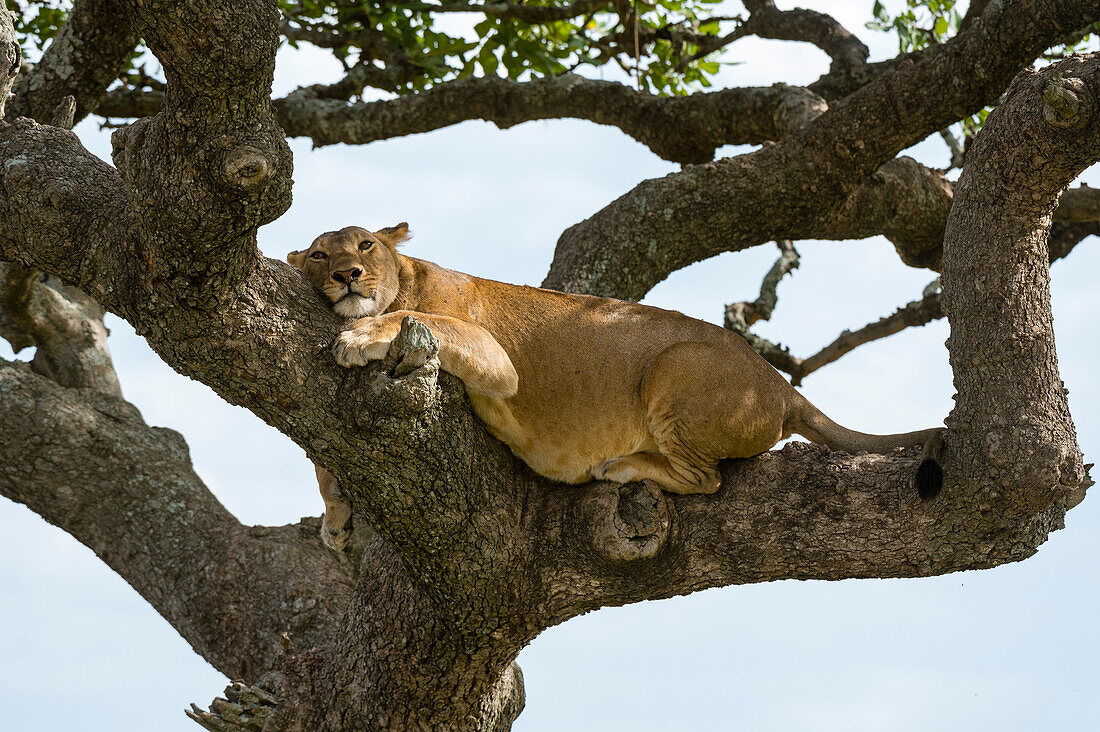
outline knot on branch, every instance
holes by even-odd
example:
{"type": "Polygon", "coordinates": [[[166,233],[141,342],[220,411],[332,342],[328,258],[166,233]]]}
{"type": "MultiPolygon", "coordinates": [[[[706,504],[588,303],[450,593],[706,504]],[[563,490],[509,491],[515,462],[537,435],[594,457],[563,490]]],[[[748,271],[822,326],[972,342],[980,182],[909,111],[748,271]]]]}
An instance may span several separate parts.
{"type": "Polygon", "coordinates": [[[379,410],[401,416],[415,415],[424,412],[436,398],[439,367],[438,353],[440,344],[429,328],[414,317],[406,316],[402,321],[400,330],[390,343],[380,369],[375,375],[371,385],[373,410],[362,410],[363,418],[369,421],[373,420],[372,411],[379,410]]]}
{"type": "Polygon", "coordinates": [[[671,516],[668,502],[661,490],[649,481],[620,485],[609,483],[600,484],[582,503],[581,508],[584,523],[587,527],[593,548],[605,559],[618,563],[630,562],[653,558],[667,541],[670,532],[671,516]]]}
{"type": "Polygon", "coordinates": [[[1080,452],[1073,446],[1055,443],[1035,438],[1044,433],[1043,426],[1031,419],[1017,425],[992,429],[985,435],[984,444],[985,452],[990,464],[1002,474],[1002,484],[1018,486],[1022,492],[1033,491],[1041,504],[1048,502],[1047,497],[1034,489],[1038,486],[1075,493],[1084,490],[1090,483],[1088,472],[1082,461],[1080,452]]]}
{"type": "Polygon", "coordinates": [[[390,345],[383,363],[385,369],[397,378],[405,376],[428,365],[433,359],[437,359],[440,346],[439,342],[429,328],[412,315],[403,318],[399,332],[390,345]]]}
{"type": "Polygon", "coordinates": [[[1085,125],[1089,117],[1089,96],[1083,79],[1073,77],[1063,78],[1061,74],[1056,73],[1043,87],[1041,92],[1044,102],[1043,115],[1047,123],[1058,128],[1069,129],[1085,125]]]}
{"type": "Polygon", "coordinates": [[[52,126],[67,130],[73,130],[76,108],[76,104],[75,97],[71,95],[66,95],[54,110],[51,122],[52,126]]]}
{"type": "Polygon", "coordinates": [[[221,172],[228,185],[240,191],[249,191],[258,187],[270,180],[277,168],[277,164],[258,148],[246,144],[229,150],[223,155],[221,166],[221,172]]]}
{"type": "Polygon", "coordinates": [[[485,728],[493,731],[506,732],[512,729],[512,724],[524,709],[526,700],[523,674],[521,668],[514,660],[504,671],[486,702],[485,718],[489,723],[485,728]]]}

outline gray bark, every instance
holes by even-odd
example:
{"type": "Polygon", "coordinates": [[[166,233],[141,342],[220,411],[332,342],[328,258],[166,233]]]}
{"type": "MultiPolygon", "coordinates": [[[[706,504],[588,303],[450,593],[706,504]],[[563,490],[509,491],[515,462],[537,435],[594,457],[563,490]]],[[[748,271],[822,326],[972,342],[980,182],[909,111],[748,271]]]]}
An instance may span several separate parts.
{"type": "MultiPolygon", "coordinates": [[[[374,532],[358,531],[357,571],[321,547],[315,521],[288,527],[243,527],[201,486],[177,434],[151,427],[107,385],[58,357],[73,339],[57,344],[23,317],[62,312],[67,305],[8,265],[10,327],[62,365],[50,370],[0,363],[0,411],[10,416],[0,443],[0,493],[20,501],[86,543],[135,587],[218,669],[246,680],[199,719],[211,729],[240,729],[241,713],[264,715],[266,729],[507,729],[524,704],[516,653],[543,629],[594,609],[721,586],[788,578],[911,577],[993,566],[1030,556],[1089,486],[1057,372],[1047,286],[1047,235],[1059,195],[1075,174],[1100,156],[1100,59],[1096,54],[1018,77],[967,159],[943,236],[943,301],[952,325],[951,355],[959,396],[949,422],[946,490],[935,502],[919,502],[910,483],[920,455],[850,456],[803,444],[722,466],[723,487],[713,496],[670,496],[637,484],[592,483],[566,489],[534,474],[485,431],[470,410],[461,384],[431,361],[405,375],[390,370],[410,336],[406,330],[387,361],[349,372],[336,366],[328,350],[342,323],[294,269],[259,255],[255,230],[288,207],[293,163],[268,99],[279,27],[274,2],[127,0],[119,5],[165,67],[168,88],[160,112],[115,133],[114,168],[92,157],[69,131],[21,118],[0,131],[0,259],[55,275],[131,323],[167,363],[283,431],[335,477],[374,532]]],[[[897,67],[774,147],[659,181],[566,234],[568,241],[588,243],[596,260],[574,248],[563,266],[587,286],[641,293],[671,265],[714,249],[704,237],[693,250],[685,237],[703,228],[728,237],[733,222],[743,241],[773,237],[779,219],[800,230],[833,223],[859,186],[903,146],[986,101],[1057,34],[1096,16],[1094,3],[997,3],[959,39],[897,67]],[[643,225],[675,254],[626,259],[623,278],[593,264],[634,251],[643,225]],[[714,205],[712,221],[699,221],[695,197],[714,205]],[[615,230],[630,211],[641,221],[615,230]],[[982,70],[960,78],[962,64],[982,70]],[[610,248],[591,247],[606,233],[610,248]]],[[[72,318],[99,317],[88,300],[72,318]]],[[[106,359],[101,339],[87,346],[106,359]]]]}
{"type": "Polygon", "coordinates": [[[561,235],[544,287],[636,300],[675,270],[726,251],[736,251],[777,239],[798,239],[819,237],[868,177],[900,151],[993,101],[1021,68],[1071,29],[1100,17],[1100,9],[1090,0],[1024,0],[993,5],[968,29],[942,45],[930,47],[836,103],[813,124],[769,147],[711,164],[685,167],[685,171],[645,182],[561,235]]]}
{"type": "Polygon", "coordinates": [[[14,91],[16,95],[8,111],[9,118],[25,116],[45,122],[60,100],[69,94],[77,100],[76,121],[93,111],[105,88],[124,70],[130,54],[137,44],[137,36],[131,28],[122,4],[116,0],[75,0],[68,18],[32,70],[18,78],[14,91]]]}

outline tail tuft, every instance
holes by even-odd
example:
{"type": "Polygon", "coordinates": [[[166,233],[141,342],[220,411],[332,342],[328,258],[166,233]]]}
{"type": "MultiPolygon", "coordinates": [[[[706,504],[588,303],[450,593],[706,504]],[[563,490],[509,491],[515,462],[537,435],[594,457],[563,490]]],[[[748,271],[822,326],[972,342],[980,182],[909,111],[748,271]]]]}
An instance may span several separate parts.
{"type": "Polygon", "coordinates": [[[918,493],[922,499],[929,500],[937,496],[941,491],[943,483],[943,471],[936,459],[931,457],[926,457],[920,464],[917,470],[915,481],[918,493]]]}

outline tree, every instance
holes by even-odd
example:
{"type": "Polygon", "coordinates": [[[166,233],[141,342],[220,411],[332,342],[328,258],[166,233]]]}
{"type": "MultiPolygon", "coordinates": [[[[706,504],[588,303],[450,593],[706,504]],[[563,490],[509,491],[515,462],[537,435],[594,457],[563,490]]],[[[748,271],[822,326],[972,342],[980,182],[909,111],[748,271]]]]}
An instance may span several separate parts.
{"type": "Polygon", "coordinates": [[[794,577],[925,576],[1016,561],[1032,554],[1089,486],[1057,367],[1049,307],[1048,264],[1097,228],[1098,201],[1090,189],[1063,190],[1098,157],[1098,56],[1071,56],[1039,71],[1023,70],[1051,49],[1076,42],[1098,18],[1094,2],[977,2],[955,19],[934,2],[932,27],[876,11],[876,22],[899,29],[904,52],[891,61],[868,65],[862,45],[828,16],[746,1],[747,18],[711,19],[702,6],[658,5],[643,22],[627,4],[480,5],[479,43],[469,49],[420,18],[471,7],[404,5],[146,2],[75,3],[68,15],[21,14],[22,39],[5,27],[6,88],[15,83],[0,136],[2,332],[14,347],[37,346],[31,368],[5,362],[0,369],[0,400],[8,420],[0,444],[0,490],[84,542],[135,587],[213,665],[242,682],[197,718],[210,729],[243,729],[264,719],[277,729],[507,729],[523,707],[522,679],[512,659],[540,630],[589,610],[726,585],[794,577]],[[565,491],[534,475],[485,432],[466,406],[461,386],[429,358],[408,375],[392,371],[414,333],[397,338],[386,363],[350,373],[335,366],[327,348],[342,325],[293,270],[258,254],[255,230],[289,207],[291,162],[285,135],[358,144],[480,117],[505,125],[563,115],[613,124],[685,169],[643,184],[561,235],[546,286],[636,300],[674,270],[716,254],[780,240],[781,255],[757,301],[730,306],[727,323],[796,381],[862,342],[947,313],[957,396],[948,424],[947,491],[933,502],[919,503],[909,485],[919,455],[847,456],[800,444],[725,467],[722,491],[712,497],[666,497],[644,486],[596,483],[565,491]],[[286,433],[341,480],[361,521],[350,563],[319,545],[315,522],[259,529],[242,527],[197,479],[179,435],[149,426],[123,401],[106,349],[102,307],[131,322],[167,363],[286,433]],[[796,260],[790,240],[859,237],[884,232],[906,264],[942,272],[942,290],[802,361],[748,330],[775,307],[775,284],[796,260]],[[747,34],[814,42],[834,59],[829,74],[807,86],[678,93],[708,78],[708,54],[747,34]],[[345,81],[270,100],[271,75],[280,38],[330,48],[349,63],[345,81]],[[958,183],[897,153],[961,121],[967,142],[955,142],[958,183]],[[91,156],[67,129],[88,112],[138,120],[115,131],[113,167],[91,156]],[[566,73],[572,67],[612,62],[639,69],[644,91],[566,73]],[[52,33],[57,32],[32,70],[17,76],[20,44],[52,33]],[[163,82],[132,64],[139,37],[163,67],[163,82]],[[759,143],[750,153],[710,163],[717,146],[759,143]],[[402,94],[380,102],[354,102],[366,85],[402,94]]]}

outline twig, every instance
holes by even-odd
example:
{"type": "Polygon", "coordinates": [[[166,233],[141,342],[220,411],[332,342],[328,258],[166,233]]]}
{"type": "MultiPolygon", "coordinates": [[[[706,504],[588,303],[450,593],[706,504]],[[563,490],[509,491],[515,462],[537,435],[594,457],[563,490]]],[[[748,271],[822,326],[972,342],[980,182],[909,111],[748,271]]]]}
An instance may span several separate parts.
{"type": "Polygon", "coordinates": [[[777,286],[783,277],[799,266],[799,256],[791,240],[780,240],[776,242],[781,254],[763,279],[758,298],[752,303],[744,301],[727,305],[725,313],[726,327],[744,335],[749,326],[760,320],[769,320],[777,303],[777,286]]]}
{"type": "Polygon", "coordinates": [[[965,151],[963,144],[958,139],[951,131],[950,128],[944,128],[939,133],[941,137],[948,146],[950,153],[950,157],[949,166],[944,172],[954,169],[961,169],[964,163],[965,151]]]}
{"type": "Polygon", "coordinates": [[[892,335],[910,327],[922,326],[932,321],[943,317],[938,278],[925,291],[924,296],[919,300],[913,301],[900,308],[890,315],[854,331],[844,331],[832,342],[813,355],[801,361],[796,372],[792,373],[792,384],[798,386],[805,377],[826,365],[835,361],[859,346],[892,335]]]}
{"type": "Polygon", "coordinates": [[[755,351],[777,369],[789,374],[793,385],[798,386],[805,377],[824,366],[837,360],[860,345],[889,336],[909,327],[924,325],[944,316],[940,305],[939,278],[926,287],[920,300],[910,302],[890,315],[855,331],[845,330],[833,341],[808,358],[803,359],[791,355],[788,348],[751,333],[750,326],[758,320],[769,320],[777,302],[776,287],[783,276],[798,266],[798,256],[790,241],[778,241],[782,254],[764,278],[757,301],[735,303],[727,306],[725,314],[725,327],[741,335],[755,351]]]}

